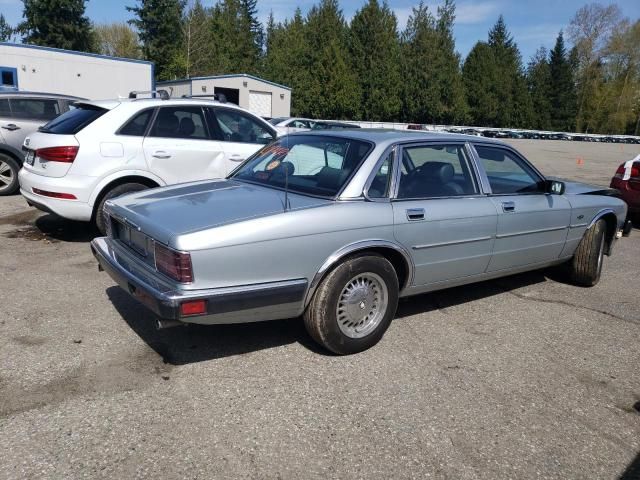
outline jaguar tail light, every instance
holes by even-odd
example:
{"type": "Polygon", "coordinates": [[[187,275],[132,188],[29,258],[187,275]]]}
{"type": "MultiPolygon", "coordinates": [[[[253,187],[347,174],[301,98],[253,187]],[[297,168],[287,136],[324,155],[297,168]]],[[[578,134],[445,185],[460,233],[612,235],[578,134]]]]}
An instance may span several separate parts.
{"type": "Polygon", "coordinates": [[[155,245],[155,262],[157,270],[167,276],[181,283],[189,283],[193,282],[193,275],[191,257],[189,253],[181,252],[176,251],[157,243],[155,245]]]}
{"type": "Polygon", "coordinates": [[[52,161],[66,163],[73,163],[77,155],[79,148],[78,146],[58,146],[56,147],[51,147],[39,149],[36,150],[36,156],[44,160],[48,161],[52,161]]]}

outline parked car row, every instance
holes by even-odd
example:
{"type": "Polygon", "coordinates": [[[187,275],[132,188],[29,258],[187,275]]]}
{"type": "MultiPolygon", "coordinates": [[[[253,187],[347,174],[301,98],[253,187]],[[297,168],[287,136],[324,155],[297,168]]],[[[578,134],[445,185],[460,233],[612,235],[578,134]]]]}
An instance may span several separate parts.
{"type": "Polygon", "coordinates": [[[640,137],[636,136],[614,135],[605,135],[557,132],[526,130],[503,129],[487,128],[459,127],[449,127],[444,130],[451,133],[457,133],[494,138],[530,139],[553,140],[580,141],[589,142],[616,143],[640,144],[640,137]]]}

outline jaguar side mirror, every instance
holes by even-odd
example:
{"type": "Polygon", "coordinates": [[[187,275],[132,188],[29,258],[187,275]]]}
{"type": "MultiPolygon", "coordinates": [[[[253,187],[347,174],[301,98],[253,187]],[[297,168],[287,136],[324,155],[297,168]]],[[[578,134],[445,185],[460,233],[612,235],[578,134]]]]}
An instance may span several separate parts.
{"type": "Polygon", "coordinates": [[[546,190],[545,188],[546,193],[557,195],[562,195],[565,191],[565,186],[564,182],[559,181],[555,180],[547,180],[546,183],[546,190]]]}

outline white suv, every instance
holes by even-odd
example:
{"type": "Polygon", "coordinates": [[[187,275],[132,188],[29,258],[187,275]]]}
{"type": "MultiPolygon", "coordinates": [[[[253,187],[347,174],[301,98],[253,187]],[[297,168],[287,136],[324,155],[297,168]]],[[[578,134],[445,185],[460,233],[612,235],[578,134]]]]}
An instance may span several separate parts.
{"type": "Polygon", "coordinates": [[[112,101],[78,102],[74,109],[54,119],[24,140],[25,162],[19,174],[20,191],[30,205],[69,219],[95,222],[98,228],[104,233],[103,205],[106,200],[126,193],[148,188],[189,181],[224,177],[241,162],[277,136],[276,130],[264,120],[234,105],[211,100],[142,98],[112,101]]]}

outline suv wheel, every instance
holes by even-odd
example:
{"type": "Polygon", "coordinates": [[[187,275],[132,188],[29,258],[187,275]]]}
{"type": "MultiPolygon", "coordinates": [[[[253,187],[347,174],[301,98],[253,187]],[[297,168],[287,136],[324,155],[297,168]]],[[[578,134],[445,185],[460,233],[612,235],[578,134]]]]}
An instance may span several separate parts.
{"type": "Polygon", "coordinates": [[[150,188],[145,185],[137,183],[126,183],[117,186],[106,192],[102,197],[95,211],[95,224],[99,231],[104,235],[106,235],[106,223],[107,219],[104,210],[104,205],[106,201],[126,194],[144,190],[150,188]]]}
{"type": "Polygon", "coordinates": [[[5,154],[0,153],[0,196],[10,195],[16,192],[19,188],[18,177],[18,173],[20,169],[19,163],[13,158],[5,154]]]}
{"type": "Polygon", "coordinates": [[[341,355],[357,353],[367,349],[378,343],[389,326],[397,308],[399,286],[395,270],[388,260],[378,255],[368,254],[349,259],[331,271],[319,285],[310,304],[304,314],[304,322],[309,333],[315,341],[334,353],[341,355]]]}

